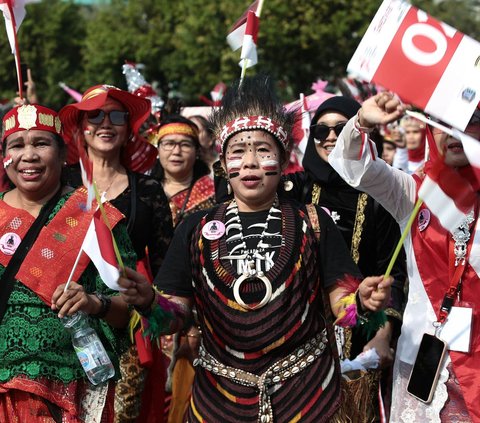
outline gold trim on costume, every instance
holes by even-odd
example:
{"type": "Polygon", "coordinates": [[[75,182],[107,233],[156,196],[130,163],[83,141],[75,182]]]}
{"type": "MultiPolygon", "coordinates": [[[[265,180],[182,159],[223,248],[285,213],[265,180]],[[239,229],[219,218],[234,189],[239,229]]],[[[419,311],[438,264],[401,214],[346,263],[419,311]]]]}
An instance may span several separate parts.
{"type": "Polygon", "coordinates": [[[388,316],[395,318],[401,322],[403,319],[403,317],[401,313],[396,310],[392,308],[388,308],[386,309],[385,310],[385,314],[388,316]]]}
{"type": "Polygon", "coordinates": [[[314,183],[312,190],[312,203],[316,205],[318,205],[320,197],[321,189],[321,187],[316,183],[314,183]]]}
{"type": "Polygon", "coordinates": [[[365,193],[361,193],[358,198],[356,214],[355,218],[355,222],[352,236],[351,247],[351,254],[352,258],[357,265],[360,257],[359,252],[359,247],[363,230],[363,225],[365,221],[365,209],[367,202],[369,196],[365,193]]]}

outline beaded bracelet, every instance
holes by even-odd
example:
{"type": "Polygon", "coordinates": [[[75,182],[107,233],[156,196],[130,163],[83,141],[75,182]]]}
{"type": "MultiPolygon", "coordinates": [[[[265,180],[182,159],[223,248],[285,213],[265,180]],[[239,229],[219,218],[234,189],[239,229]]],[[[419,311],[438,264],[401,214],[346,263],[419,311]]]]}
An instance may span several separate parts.
{"type": "Polygon", "coordinates": [[[112,302],[111,298],[105,295],[98,292],[97,292],[92,293],[100,300],[101,304],[101,308],[99,312],[95,314],[93,314],[89,315],[93,318],[101,319],[105,317],[108,313],[111,307],[112,302]]]}

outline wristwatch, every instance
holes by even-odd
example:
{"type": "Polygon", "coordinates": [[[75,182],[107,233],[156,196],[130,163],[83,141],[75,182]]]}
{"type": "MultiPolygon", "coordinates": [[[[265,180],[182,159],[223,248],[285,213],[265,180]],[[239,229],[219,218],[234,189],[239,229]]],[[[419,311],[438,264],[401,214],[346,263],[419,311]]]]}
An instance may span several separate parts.
{"type": "Polygon", "coordinates": [[[101,304],[101,308],[99,312],[95,314],[91,314],[91,317],[101,319],[105,317],[108,313],[110,309],[112,300],[111,299],[111,298],[103,294],[98,292],[94,292],[94,295],[100,300],[101,304]]]}

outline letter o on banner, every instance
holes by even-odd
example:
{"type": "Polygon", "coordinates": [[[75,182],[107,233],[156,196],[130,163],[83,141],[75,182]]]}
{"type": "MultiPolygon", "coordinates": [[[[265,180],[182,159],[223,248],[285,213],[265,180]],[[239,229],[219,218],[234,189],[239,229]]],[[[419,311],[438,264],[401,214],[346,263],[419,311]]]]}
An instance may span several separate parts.
{"type": "Polygon", "coordinates": [[[407,28],[402,38],[402,49],[405,55],[413,62],[421,66],[432,66],[437,64],[445,55],[447,48],[447,41],[444,34],[433,26],[423,23],[416,23],[407,28]],[[415,36],[423,36],[429,39],[434,43],[436,48],[433,52],[425,52],[414,45],[413,40],[415,36]]]}

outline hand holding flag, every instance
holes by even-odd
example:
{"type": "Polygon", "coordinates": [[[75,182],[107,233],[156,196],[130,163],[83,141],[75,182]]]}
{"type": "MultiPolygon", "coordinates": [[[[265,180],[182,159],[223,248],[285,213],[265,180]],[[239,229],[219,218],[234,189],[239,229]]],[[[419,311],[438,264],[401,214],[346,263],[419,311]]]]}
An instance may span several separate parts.
{"type": "Polygon", "coordinates": [[[67,290],[82,254],[84,252],[88,255],[94,264],[98,271],[100,276],[106,285],[115,290],[122,290],[118,283],[118,279],[120,275],[119,267],[124,273],[124,265],[119,250],[112,232],[108,217],[103,205],[100,201],[99,193],[94,183],[93,187],[98,204],[98,208],[92,216],[92,220],[86,234],[83,242],[64,289],[67,290]]]}

